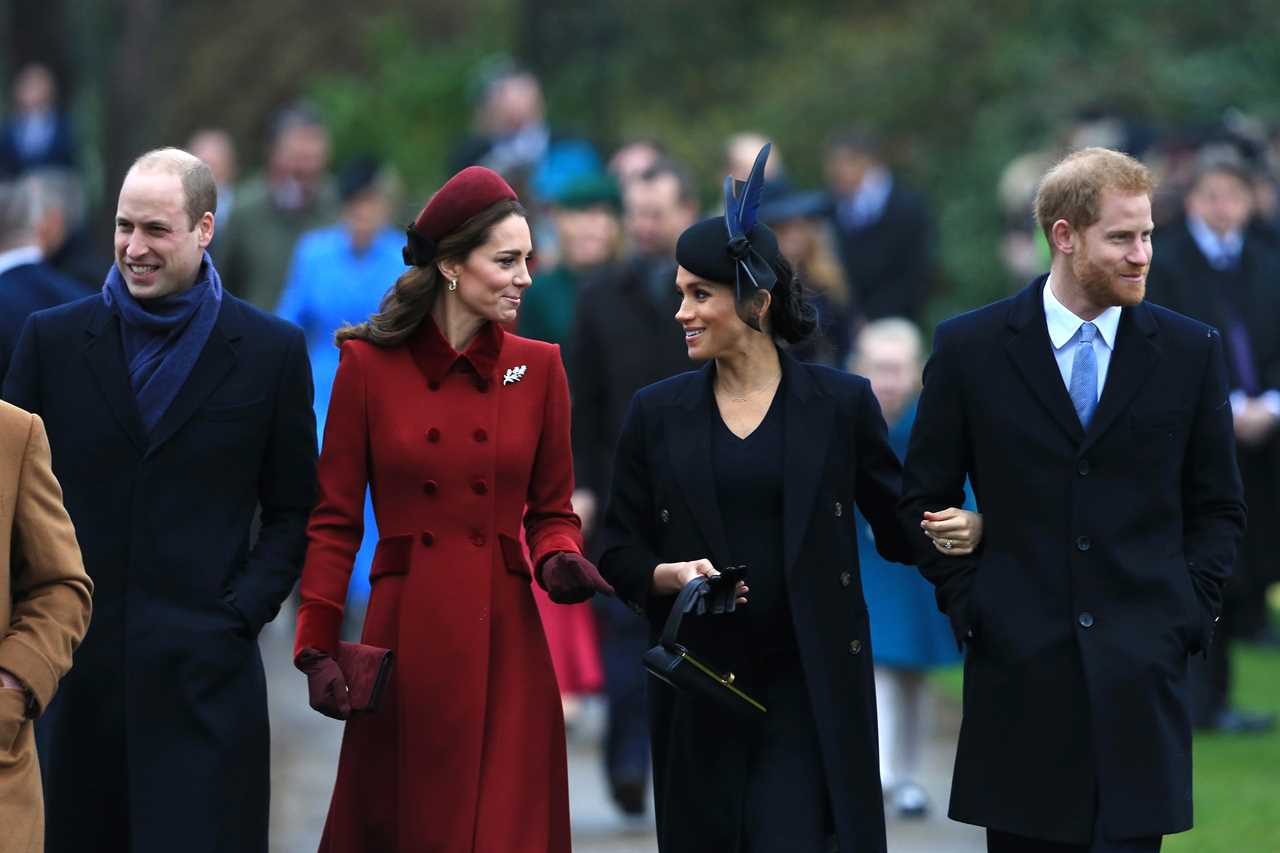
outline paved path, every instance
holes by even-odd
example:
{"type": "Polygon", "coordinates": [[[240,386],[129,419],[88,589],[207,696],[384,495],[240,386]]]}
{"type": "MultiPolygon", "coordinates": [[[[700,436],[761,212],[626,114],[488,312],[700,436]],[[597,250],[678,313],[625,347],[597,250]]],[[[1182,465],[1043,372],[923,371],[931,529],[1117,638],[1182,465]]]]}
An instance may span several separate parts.
{"type": "MultiPolygon", "coordinates": [[[[263,632],[262,645],[270,693],[272,736],[272,790],[271,853],[313,853],[317,847],[332,788],[342,725],[309,710],[304,677],[289,664],[291,639],[279,625],[271,625],[263,632]]],[[[610,804],[597,746],[601,722],[598,706],[589,705],[583,719],[571,735],[569,747],[570,796],[575,853],[657,853],[652,820],[625,821],[610,804]]],[[[935,736],[925,753],[924,784],[936,805],[935,813],[925,820],[905,822],[889,818],[889,853],[981,853],[985,848],[981,832],[949,821],[944,816],[957,721],[955,711],[943,708],[933,716],[937,720],[935,736]]]]}

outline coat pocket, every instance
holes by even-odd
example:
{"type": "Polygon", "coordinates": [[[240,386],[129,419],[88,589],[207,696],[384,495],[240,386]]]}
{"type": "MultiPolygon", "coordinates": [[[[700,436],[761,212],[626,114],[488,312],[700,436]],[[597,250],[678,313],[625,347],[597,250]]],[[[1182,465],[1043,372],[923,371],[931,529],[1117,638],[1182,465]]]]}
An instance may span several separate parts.
{"type": "Polygon", "coordinates": [[[403,575],[408,574],[411,562],[413,539],[412,533],[381,538],[377,544],[370,572],[370,584],[375,583],[379,578],[390,575],[403,575]]]}
{"type": "Polygon", "coordinates": [[[394,649],[398,647],[401,601],[405,584],[404,578],[409,573],[412,557],[414,538],[412,534],[383,537],[378,542],[370,572],[371,589],[362,634],[362,641],[368,644],[394,649]]]}
{"type": "Polygon", "coordinates": [[[509,573],[532,580],[532,571],[524,549],[518,541],[510,537],[499,534],[498,538],[501,552],[501,558],[506,569],[509,573]]]}
{"type": "Polygon", "coordinates": [[[4,764],[6,759],[11,759],[22,728],[28,722],[25,717],[26,707],[26,694],[23,690],[12,688],[0,688],[0,764],[4,764]]]}

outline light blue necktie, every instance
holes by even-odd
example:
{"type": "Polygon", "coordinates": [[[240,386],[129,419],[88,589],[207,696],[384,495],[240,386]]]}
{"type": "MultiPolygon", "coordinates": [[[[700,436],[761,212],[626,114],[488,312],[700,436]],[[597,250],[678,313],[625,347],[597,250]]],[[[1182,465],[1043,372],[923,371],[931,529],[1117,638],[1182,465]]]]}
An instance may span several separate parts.
{"type": "Polygon", "coordinates": [[[1094,351],[1093,342],[1097,334],[1097,328],[1092,322],[1085,322],[1080,327],[1080,339],[1075,351],[1070,382],[1069,394],[1082,426],[1087,430],[1098,401],[1097,384],[1098,380],[1096,355],[1094,351]]]}

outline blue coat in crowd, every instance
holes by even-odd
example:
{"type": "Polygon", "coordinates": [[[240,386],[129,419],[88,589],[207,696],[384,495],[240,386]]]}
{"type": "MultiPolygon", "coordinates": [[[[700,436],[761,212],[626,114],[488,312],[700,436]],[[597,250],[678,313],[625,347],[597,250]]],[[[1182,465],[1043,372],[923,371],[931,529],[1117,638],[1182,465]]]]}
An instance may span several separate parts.
{"type": "MultiPolygon", "coordinates": [[[[938,611],[933,587],[914,568],[886,561],[877,552],[870,526],[859,510],[857,517],[858,546],[864,595],[870,616],[872,644],[877,665],[914,670],[921,670],[958,662],[959,656],[948,619],[938,611]]],[[[916,413],[916,403],[913,399],[895,423],[889,425],[889,443],[900,460],[904,458],[916,413]]],[[[966,510],[975,508],[970,494],[965,503],[966,510]]]]}
{"type": "MultiPolygon", "coordinates": [[[[308,232],[298,241],[276,314],[302,327],[306,338],[315,388],[315,415],[322,437],[333,381],[339,362],[339,351],[334,342],[334,331],[344,324],[362,322],[378,309],[382,296],[406,269],[402,255],[403,235],[387,227],[378,233],[368,248],[361,252],[355,251],[346,227],[340,224],[308,232]]],[[[350,593],[355,600],[368,600],[369,576],[377,534],[371,503],[366,498],[364,539],[356,558],[350,593]]]]}

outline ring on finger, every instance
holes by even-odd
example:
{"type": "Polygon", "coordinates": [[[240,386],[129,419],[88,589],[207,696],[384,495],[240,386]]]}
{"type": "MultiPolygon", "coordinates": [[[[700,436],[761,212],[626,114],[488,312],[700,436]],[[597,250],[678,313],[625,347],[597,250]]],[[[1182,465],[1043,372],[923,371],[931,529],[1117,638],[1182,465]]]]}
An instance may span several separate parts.
{"type": "Polygon", "coordinates": [[[950,550],[954,547],[954,543],[949,539],[940,540],[941,547],[945,550],[950,550]]]}

